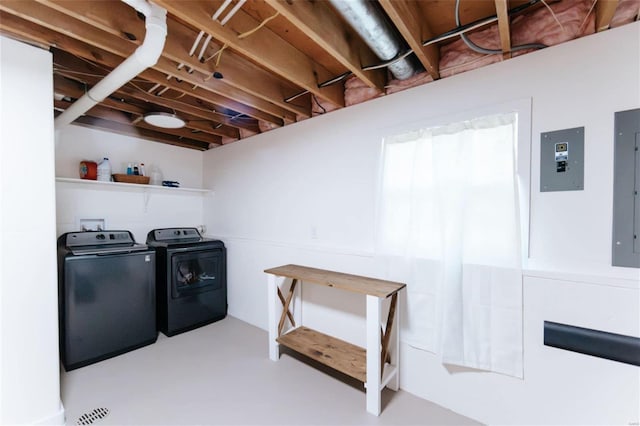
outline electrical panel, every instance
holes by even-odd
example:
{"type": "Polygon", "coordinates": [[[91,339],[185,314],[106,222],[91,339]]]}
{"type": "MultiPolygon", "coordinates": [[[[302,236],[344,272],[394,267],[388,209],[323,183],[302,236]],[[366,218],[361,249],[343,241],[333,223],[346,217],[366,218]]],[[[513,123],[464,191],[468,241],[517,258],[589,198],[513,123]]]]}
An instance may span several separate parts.
{"type": "Polygon", "coordinates": [[[614,128],[615,136],[613,205],[612,266],[640,267],[640,109],[615,112],[615,123],[614,128]]]}
{"type": "Polygon", "coordinates": [[[584,190],[584,127],[575,128],[541,133],[541,155],[540,178],[540,192],[584,190]]]}

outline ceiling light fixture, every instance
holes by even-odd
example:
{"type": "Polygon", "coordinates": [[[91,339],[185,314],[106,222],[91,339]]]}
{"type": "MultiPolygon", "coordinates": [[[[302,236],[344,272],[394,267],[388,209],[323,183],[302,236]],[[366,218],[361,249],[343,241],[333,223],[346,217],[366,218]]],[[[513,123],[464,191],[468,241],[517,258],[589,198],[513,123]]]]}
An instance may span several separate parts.
{"type": "Polygon", "coordinates": [[[181,128],[185,126],[185,121],[180,118],[176,115],[171,113],[161,112],[152,112],[144,115],[144,121],[151,125],[158,127],[165,128],[181,128]]]}

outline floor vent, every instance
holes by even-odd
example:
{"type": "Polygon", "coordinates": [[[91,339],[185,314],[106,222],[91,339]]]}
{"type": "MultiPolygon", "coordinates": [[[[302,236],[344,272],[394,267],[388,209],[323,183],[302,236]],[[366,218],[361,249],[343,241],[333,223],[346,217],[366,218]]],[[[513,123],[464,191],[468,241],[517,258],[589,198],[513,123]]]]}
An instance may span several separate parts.
{"type": "Polygon", "coordinates": [[[106,408],[96,408],[90,412],[86,413],[79,417],[76,424],[79,425],[89,425],[93,424],[107,416],[109,414],[109,410],[106,408]]]}

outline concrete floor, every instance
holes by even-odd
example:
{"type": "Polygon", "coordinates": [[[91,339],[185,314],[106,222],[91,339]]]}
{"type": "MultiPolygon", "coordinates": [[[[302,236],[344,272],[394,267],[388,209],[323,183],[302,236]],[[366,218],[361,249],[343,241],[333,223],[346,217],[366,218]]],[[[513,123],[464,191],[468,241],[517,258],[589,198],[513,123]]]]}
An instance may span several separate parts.
{"type": "Polygon", "coordinates": [[[335,375],[310,364],[288,352],[284,352],[277,363],[268,359],[267,332],[231,317],[219,322],[169,338],[161,334],[155,344],[74,371],[61,373],[62,398],[66,413],[67,425],[76,425],[80,416],[99,408],[107,408],[110,414],[92,423],[98,425],[184,425],[189,424],[216,425],[474,425],[479,423],[405,392],[385,390],[383,396],[383,411],[378,418],[365,411],[365,394],[361,384],[335,375]]]}

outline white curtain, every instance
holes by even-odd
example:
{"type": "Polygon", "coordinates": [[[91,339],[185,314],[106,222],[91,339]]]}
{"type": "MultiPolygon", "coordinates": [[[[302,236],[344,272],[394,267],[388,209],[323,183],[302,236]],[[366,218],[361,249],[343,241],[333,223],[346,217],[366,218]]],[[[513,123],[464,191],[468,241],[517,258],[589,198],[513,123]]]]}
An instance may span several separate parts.
{"type": "Polygon", "coordinates": [[[491,116],[402,134],[385,139],[377,214],[376,257],[386,267],[388,277],[407,283],[407,304],[403,321],[402,340],[416,347],[439,354],[443,362],[522,377],[522,290],[521,245],[515,158],[517,115],[513,113],[491,116]]]}

